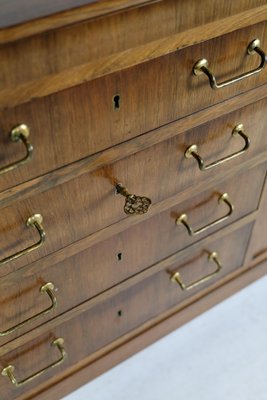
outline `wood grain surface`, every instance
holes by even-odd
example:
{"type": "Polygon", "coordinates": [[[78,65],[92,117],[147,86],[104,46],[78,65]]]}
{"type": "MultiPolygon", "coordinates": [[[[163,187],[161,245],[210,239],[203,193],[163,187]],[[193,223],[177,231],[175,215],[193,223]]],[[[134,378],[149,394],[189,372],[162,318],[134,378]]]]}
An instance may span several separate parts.
{"type": "MultiPolygon", "coordinates": [[[[18,373],[22,376],[28,376],[42,365],[48,365],[55,356],[55,351],[51,351],[51,357],[47,349],[51,341],[56,337],[64,337],[68,359],[65,364],[57,370],[61,371],[73,365],[97,350],[165,311],[187,298],[198,292],[198,288],[184,293],[174,284],[170,282],[170,275],[173,269],[177,270],[177,262],[168,268],[163,270],[135,285],[98,304],[79,316],[65,323],[59,325],[51,331],[44,332],[42,336],[21,347],[17,351],[8,353],[1,357],[1,366],[8,364],[18,365],[18,373]],[[87,340],[74,341],[72,337],[80,337],[87,340]],[[153,298],[153,302],[147,300],[153,298]]],[[[185,280],[191,280],[204,275],[213,270],[214,266],[206,264],[207,252],[217,247],[223,267],[222,274],[218,275],[219,279],[242,265],[243,258],[250,233],[250,226],[246,226],[241,230],[233,233],[217,242],[213,243],[207,248],[202,249],[197,253],[193,253],[188,259],[184,260],[183,265],[178,268],[185,280]]],[[[36,382],[31,383],[20,390],[13,390],[9,382],[2,379],[0,393],[4,396],[9,397],[15,394],[20,394],[36,386],[36,382]]],[[[55,374],[55,370],[52,370],[38,379],[40,383],[44,381],[55,374]]],[[[207,283],[202,285],[202,289],[210,285],[207,283]]],[[[213,283],[218,280],[214,277],[213,283]]]]}
{"type": "MultiPolygon", "coordinates": [[[[251,90],[231,99],[217,104],[211,108],[207,108],[203,110],[151,131],[100,152],[58,169],[37,178],[29,180],[24,183],[0,192],[0,206],[4,206],[26,198],[32,195],[38,191],[39,193],[46,190],[101,167],[105,166],[134,154],[166,139],[171,138],[186,131],[205,123],[218,118],[243,107],[266,97],[267,93],[267,85],[263,85],[256,89],[251,90]]],[[[9,178],[15,182],[25,179],[23,170],[26,170],[26,174],[30,173],[32,162],[35,168],[39,168],[46,163],[39,159],[41,156],[40,147],[33,137],[36,134],[32,131],[30,139],[34,145],[34,156],[30,163],[15,171],[1,177],[2,187],[10,186],[9,178]]],[[[11,156],[11,146],[13,151],[16,144],[16,158],[23,148],[18,144],[9,143],[8,135],[3,131],[3,138],[1,139],[5,145],[5,150],[9,156],[8,161],[15,161],[15,155],[11,156]]],[[[257,159],[261,161],[267,158],[264,152],[257,155],[257,159]]],[[[55,162],[47,151],[50,163],[55,162]]],[[[3,166],[6,161],[5,156],[5,152],[3,152],[3,166]]],[[[54,154],[55,149],[52,147],[50,151],[54,154]]],[[[260,124],[259,120],[255,120],[255,123],[260,124]]],[[[250,121],[254,121],[253,114],[250,121]]],[[[263,112],[260,118],[264,118],[263,112]]],[[[254,146],[254,138],[251,145],[254,146]]],[[[71,147],[75,149],[73,142],[71,147]]],[[[59,152],[61,157],[63,152],[59,152]]]]}
{"type": "Polygon", "coordinates": [[[77,0],[59,0],[51,1],[39,0],[38,2],[31,0],[20,0],[19,5],[13,0],[1,0],[0,6],[1,8],[0,42],[6,42],[23,38],[35,34],[44,32],[67,25],[83,21],[87,19],[103,16],[110,13],[114,13],[125,9],[143,5],[162,0],[111,0],[77,0]]]}
{"type": "MultiPolygon", "coordinates": [[[[181,32],[168,34],[163,32],[163,37],[158,38],[158,22],[155,26],[156,30],[155,38],[147,42],[154,23],[148,18],[147,23],[139,27],[133,26],[133,44],[124,44],[121,50],[114,49],[111,54],[109,49],[122,41],[131,31],[127,25],[127,32],[118,33],[119,37],[110,42],[109,37],[100,41],[99,46],[94,45],[91,51],[91,37],[86,31],[81,35],[90,41],[80,48],[80,35],[72,34],[70,41],[77,40],[68,48],[66,39],[64,35],[55,42],[54,33],[51,39],[51,45],[45,35],[44,44],[39,43],[39,37],[23,42],[15,43],[13,47],[9,45],[2,46],[0,50],[0,67],[1,75],[0,108],[10,107],[30,100],[37,97],[42,97],[56,92],[141,63],[171,53],[176,54],[177,50],[214,38],[220,37],[225,34],[265,21],[267,14],[267,5],[224,18],[220,22],[214,21],[206,24],[197,26],[181,32]],[[98,53],[106,41],[108,49],[102,55],[98,53]],[[142,33],[143,41],[137,41],[136,29],[142,33]],[[58,47],[53,49],[54,43],[59,42],[58,47]],[[40,54],[38,49],[42,49],[40,54]]],[[[217,50],[216,65],[223,54],[231,60],[228,71],[222,66],[219,71],[223,74],[240,70],[250,66],[242,59],[246,53],[246,47],[253,38],[258,36],[261,32],[256,30],[252,37],[247,36],[240,42],[236,36],[231,37],[230,42],[235,39],[235,43],[229,43],[217,50]],[[234,58],[238,57],[236,65],[233,60],[233,55],[225,52],[229,46],[234,53],[234,58]]],[[[195,16],[199,16],[199,7],[196,1],[195,16]]],[[[115,25],[116,29],[112,25],[113,31],[124,25],[120,22],[115,25]]],[[[181,25],[175,20],[170,25],[176,27],[181,25]]],[[[264,46],[264,32],[260,38],[264,46]]],[[[189,72],[192,68],[192,64],[188,61],[189,72]]],[[[193,63],[198,60],[193,58],[193,63]]],[[[176,12],[175,16],[181,14],[176,12]]],[[[217,47],[216,41],[213,45],[217,47]]],[[[197,56],[202,58],[203,54],[197,56]]],[[[169,24],[159,26],[169,26],[169,24]]],[[[248,27],[248,36],[250,32],[248,27]]]]}
{"type": "MultiPolygon", "coordinates": [[[[250,214],[227,226],[198,242],[193,243],[192,245],[162,260],[151,267],[116,285],[110,290],[108,290],[69,310],[63,314],[58,316],[46,322],[46,328],[51,330],[64,321],[66,322],[92,308],[104,299],[109,299],[122,291],[137,284],[143,280],[148,278],[156,273],[161,271],[163,268],[167,268],[174,263],[181,263],[184,259],[189,259],[193,252],[199,252],[203,246],[208,246],[213,242],[225,236],[232,234],[233,232],[242,228],[246,225],[254,224],[258,214],[258,210],[250,214]]],[[[0,357],[35,339],[43,333],[43,325],[34,327],[34,329],[19,336],[0,348],[0,357]]],[[[182,308],[191,301],[194,301],[205,293],[207,293],[211,289],[207,288],[200,292],[198,292],[189,299],[181,302],[178,308],[182,308]]],[[[238,268],[237,270],[231,273],[221,280],[220,284],[215,283],[210,286],[213,289],[226,281],[234,278],[239,275],[240,271],[238,268]]],[[[252,267],[252,264],[245,264],[240,268],[243,270],[252,267]]],[[[253,266],[257,264],[258,263],[254,263],[253,266]]]]}
{"type": "Polygon", "coordinates": [[[27,22],[33,19],[35,19],[65,10],[69,8],[82,6],[83,5],[97,2],[97,0],[60,0],[46,1],[40,0],[37,2],[33,0],[20,0],[19,3],[14,0],[1,0],[0,3],[1,16],[0,17],[0,28],[2,29],[11,26],[27,22]]]}
{"type": "MultiPolygon", "coordinates": [[[[110,226],[102,229],[86,237],[71,244],[40,259],[32,264],[33,260],[29,260],[29,264],[35,269],[46,267],[62,261],[69,257],[73,256],[102,241],[112,237],[112,236],[124,231],[129,228],[149,219],[154,216],[156,216],[164,211],[166,211],[177,204],[185,201],[196,193],[201,193],[203,189],[203,184],[201,182],[185,191],[163,201],[153,205],[149,213],[145,214],[140,218],[125,218],[110,226]]],[[[244,170],[244,165],[228,169],[224,174],[224,179],[232,179],[244,170]]],[[[214,177],[216,178],[206,179],[205,184],[205,188],[211,192],[218,183],[219,176],[214,177]]],[[[247,170],[253,167],[258,167],[262,164],[262,155],[256,159],[253,159],[245,164],[245,168],[247,170]]],[[[10,272],[10,268],[3,268],[0,275],[4,276],[10,272]]],[[[254,212],[248,216],[248,221],[252,221],[254,218],[254,212]]],[[[267,155],[263,158],[263,159],[267,159],[267,155]]],[[[19,267],[18,260],[17,261],[17,267],[19,267]]],[[[16,267],[16,273],[18,273],[18,269],[16,267]]]]}
{"type": "Polygon", "coordinates": [[[52,396],[57,400],[86,383],[90,380],[94,379],[109,368],[113,367],[147,346],[158,340],[163,336],[178,328],[187,322],[203,313],[223,300],[244,288],[267,273],[267,264],[266,261],[256,265],[252,269],[245,270],[234,279],[227,281],[204,296],[196,298],[194,302],[185,305],[178,311],[166,314],[164,319],[155,318],[152,323],[143,325],[142,330],[138,329],[116,341],[116,347],[108,346],[96,353],[93,358],[89,356],[88,358],[71,369],[67,375],[59,374],[38,388],[38,390],[33,389],[26,395],[19,396],[16,400],[29,400],[38,394],[38,400],[50,400],[52,396]]]}
{"type": "Polygon", "coordinates": [[[17,391],[5,377],[0,377],[0,398],[16,400],[56,400],[178,326],[265,273],[267,255],[264,222],[267,210],[265,116],[267,93],[267,73],[265,69],[260,73],[220,90],[211,90],[206,75],[194,76],[191,69],[198,59],[205,58],[219,82],[250,71],[259,65],[259,55],[247,55],[247,45],[255,38],[260,38],[262,50],[266,51],[267,5],[265,0],[244,0],[237,2],[202,0],[175,0],[153,1],[136,0],[92,1],[54,0],[33,5],[33,0],[23,0],[14,8],[14,0],[0,0],[0,167],[21,158],[25,151],[21,143],[11,143],[7,135],[16,124],[25,123],[31,128],[30,140],[34,147],[33,159],[26,165],[0,178],[0,203],[1,259],[32,245],[39,239],[36,229],[25,227],[26,219],[34,213],[42,213],[47,238],[42,248],[0,267],[0,332],[47,308],[50,303],[48,296],[40,294],[40,286],[49,281],[54,283],[58,306],[53,312],[8,336],[0,338],[0,367],[13,363],[17,379],[22,379],[57,360],[59,352],[49,344],[58,336],[64,337],[68,357],[67,362],[17,391]],[[241,156],[208,171],[200,171],[195,159],[186,159],[183,152],[194,143],[207,164],[240,150],[245,142],[241,137],[231,137],[232,128],[241,123],[251,142],[250,148],[241,156]],[[152,206],[148,213],[138,217],[128,217],[123,213],[124,198],[114,192],[117,181],[126,186],[130,193],[151,197],[152,206]],[[207,254],[216,250],[223,267],[216,277],[188,292],[170,281],[171,274],[177,270],[186,284],[213,272],[216,266],[207,260],[207,254]],[[183,213],[188,214],[188,223],[196,230],[226,215],[230,209],[225,203],[218,204],[218,197],[227,191],[235,209],[230,217],[199,235],[191,237],[183,225],[176,225],[175,220],[183,213]]]}
{"type": "Polygon", "coordinates": [[[253,263],[261,261],[266,259],[267,255],[267,228],[266,224],[267,206],[267,185],[265,181],[265,184],[261,199],[259,211],[259,215],[256,223],[253,229],[253,235],[251,239],[247,257],[247,263],[253,263]]]}
{"type": "MultiPolygon", "coordinates": [[[[127,230],[76,255],[54,265],[39,267],[33,264],[23,268],[15,274],[10,274],[1,280],[1,290],[0,301],[4,308],[0,320],[0,332],[23,321],[48,307],[51,303],[47,295],[40,295],[40,287],[47,282],[53,282],[56,287],[55,295],[58,301],[57,309],[35,322],[24,327],[13,334],[0,338],[1,345],[42,323],[58,315],[130,277],[146,269],[157,262],[177,251],[174,244],[168,245],[170,235],[159,228],[160,224],[155,219],[146,223],[142,223],[127,230]],[[166,235],[166,240],[161,238],[166,235]]],[[[176,263],[184,258],[182,253],[179,260],[179,254],[175,258],[176,263]]],[[[208,264],[201,259],[204,268],[208,264]]],[[[219,251],[214,244],[214,251],[219,251]]],[[[190,279],[185,271],[185,278],[190,279]]],[[[143,276],[140,275],[140,282],[143,276]]],[[[245,247],[241,246],[245,252],[245,247]]],[[[187,254],[188,259],[191,256],[187,254]]]]}
{"type": "MultiPolygon", "coordinates": [[[[242,123],[246,132],[251,139],[251,145],[249,151],[239,159],[229,162],[231,166],[235,165],[267,150],[267,143],[265,146],[265,127],[267,120],[265,111],[267,100],[265,99],[224,116],[177,136],[170,140],[149,148],[124,162],[118,163],[119,169],[125,169],[125,162],[138,163],[144,164],[142,160],[150,158],[159,160],[153,162],[153,169],[149,165],[144,166],[144,180],[148,174],[147,169],[160,180],[168,167],[168,178],[164,187],[165,193],[173,194],[174,190],[183,189],[187,183],[185,182],[187,174],[193,166],[197,166],[196,161],[185,159],[184,152],[192,144],[197,144],[206,164],[231,154],[242,149],[245,141],[241,138],[232,138],[232,131],[236,125],[242,123]]],[[[37,177],[80,159],[105,147],[110,147],[120,140],[125,140],[126,137],[104,136],[101,129],[98,135],[85,134],[85,129],[77,129],[73,135],[67,133],[67,124],[63,128],[64,134],[56,134],[53,126],[47,127],[45,134],[35,111],[25,113],[30,116],[26,120],[31,129],[31,133],[29,139],[32,143],[34,148],[32,160],[26,164],[0,177],[0,191],[11,188],[19,183],[29,181],[33,178],[37,177]]],[[[25,148],[22,143],[12,143],[6,130],[7,125],[14,126],[16,121],[23,120],[17,113],[13,111],[11,116],[7,113],[3,113],[3,118],[0,122],[0,130],[4,133],[0,137],[0,159],[3,165],[15,162],[24,156],[25,148]]],[[[177,123],[172,126],[167,126],[162,129],[162,140],[165,132],[175,131],[177,123]]],[[[209,172],[209,175],[221,172],[228,166],[220,166],[209,172]]],[[[146,135],[142,145],[134,146],[133,153],[145,147],[146,135]]],[[[195,168],[198,179],[203,179],[206,173],[197,174],[199,168],[195,168]]],[[[156,132],[151,132],[150,136],[155,138],[156,132]]],[[[115,167],[114,176],[118,175],[115,167]]],[[[114,124],[119,121],[114,118],[114,124]]],[[[77,121],[81,120],[77,116],[77,121]]],[[[122,180],[127,179],[122,176],[122,180]]]]}
{"type": "MultiPolygon", "coordinates": [[[[31,198],[13,206],[6,207],[0,217],[0,223],[1,229],[4,234],[1,238],[1,258],[6,257],[31,245],[36,242],[38,236],[34,228],[27,228],[25,224],[26,219],[34,213],[41,213],[44,219],[43,223],[47,238],[43,246],[27,255],[3,265],[0,271],[1,277],[67,246],[98,231],[101,239],[103,228],[125,219],[129,220],[129,226],[143,220],[142,216],[126,216],[123,211],[124,197],[115,194],[114,188],[109,181],[104,185],[105,180],[102,175],[92,177],[94,183],[90,182],[89,176],[84,175],[83,177],[31,198]],[[80,188],[95,186],[96,191],[84,191],[80,188]]],[[[150,236],[152,232],[160,232],[161,239],[160,252],[167,255],[193,243],[201,238],[257,209],[266,170],[266,164],[261,165],[220,182],[216,178],[216,184],[211,188],[196,193],[193,185],[191,196],[178,204],[151,219],[146,221],[146,233],[150,236]],[[228,193],[235,208],[233,214],[227,220],[199,235],[190,237],[183,225],[178,226],[174,223],[181,213],[187,213],[191,226],[196,229],[208,224],[228,213],[230,208],[225,204],[218,204],[218,198],[224,192],[228,193]],[[238,177],[239,186],[235,185],[238,177]]],[[[146,191],[143,182],[139,180],[140,170],[134,175],[135,187],[139,194],[150,195],[150,191],[146,191]]],[[[157,197],[157,184],[151,181],[151,188],[157,197]]],[[[181,199],[180,192],[177,197],[181,199]]]]}

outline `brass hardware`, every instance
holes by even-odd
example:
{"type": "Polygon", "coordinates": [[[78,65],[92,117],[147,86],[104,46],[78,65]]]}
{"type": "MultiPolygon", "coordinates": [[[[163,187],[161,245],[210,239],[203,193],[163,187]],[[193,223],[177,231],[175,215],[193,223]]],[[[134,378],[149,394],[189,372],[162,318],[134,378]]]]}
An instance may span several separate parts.
{"type": "Polygon", "coordinates": [[[15,368],[13,365],[9,365],[3,368],[2,373],[1,371],[2,376],[7,376],[14,386],[19,387],[23,386],[31,381],[35,379],[47,371],[61,364],[66,360],[67,354],[64,347],[64,339],[62,338],[56,338],[51,344],[51,346],[56,346],[60,352],[62,354],[61,355],[60,359],[30,376],[18,382],[14,375],[15,368]]]}
{"type": "Polygon", "coordinates": [[[250,55],[257,53],[261,59],[259,66],[251,71],[247,72],[228,80],[218,83],[215,77],[212,72],[208,68],[208,61],[205,59],[201,59],[196,62],[193,68],[193,73],[197,76],[202,74],[202,73],[206,74],[209,80],[210,86],[213,89],[217,89],[222,88],[231,84],[237,82],[254,75],[262,71],[265,66],[266,62],[266,57],[264,51],[260,47],[260,39],[255,39],[248,45],[247,49],[247,53],[250,55]]]}
{"type": "Polygon", "coordinates": [[[207,230],[224,221],[230,217],[233,212],[234,208],[233,204],[231,202],[227,193],[223,193],[218,199],[218,203],[224,202],[224,203],[228,205],[229,209],[228,213],[222,217],[214,221],[209,224],[202,227],[196,230],[192,230],[194,229],[188,224],[188,218],[187,214],[184,213],[179,216],[176,220],[176,225],[182,224],[185,226],[190,236],[194,236],[199,234],[207,230]]]}
{"type": "Polygon", "coordinates": [[[189,290],[203,283],[208,281],[218,274],[222,268],[222,266],[218,258],[218,254],[215,252],[211,252],[208,257],[208,261],[214,261],[217,266],[216,270],[200,279],[193,282],[187,285],[183,283],[179,272],[175,272],[171,277],[171,281],[175,283],[178,283],[181,289],[184,290],[189,290]]]}
{"type": "Polygon", "coordinates": [[[147,212],[151,204],[151,200],[148,198],[143,196],[139,196],[132,194],[130,194],[126,188],[119,183],[116,186],[116,192],[126,197],[124,208],[124,212],[129,215],[134,215],[134,214],[138,215],[143,214],[147,212]]]}
{"type": "Polygon", "coordinates": [[[232,131],[232,136],[240,136],[244,139],[245,143],[244,147],[240,150],[228,156],[222,158],[207,165],[204,164],[204,161],[198,153],[198,145],[194,144],[188,147],[184,154],[185,158],[189,158],[193,157],[197,160],[199,167],[200,170],[203,171],[208,170],[225,162],[237,157],[241,155],[248,150],[248,149],[250,145],[250,140],[248,136],[244,133],[244,129],[243,124],[238,124],[232,131]]]}
{"type": "Polygon", "coordinates": [[[16,142],[20,141],[25,145],[26,149],[27,152],[25,157],[15,162],[0,168],[0,174],[4,174],[5,173],[13,170],[19,166],[24,164],[30,160],[32,156],[33,151],[33,147],[31,143],[30,143],[28,139],[30,132],[28,127],[24,124],[20,124],[12,129],[10,133],[10,138],[12,142],[16,142]]]}
{"type": "Polygon", "coordinates": [[[40,236],[40,240],[36,243],[27,248],[16,253],[1,260],[0,262],[0,266],[1,266],[20,257],[29,253],[38,248],[44,243],[46,235],[42,225],[43,219],[42,215],[40,214],[34,214],[34,215],[28,218],[26,222],[26,226],[29,227],[35,227],[37,230],[40,236]]]}
{"type": "Polygon", "coordinates": [[[32,322],[42,317],[47,314],[54,309],[57,305],[57,301],[55,296],[53,292],[54,288],[54,284],[50,282],[49,282],[41,286],[40,291],[42,294],[46,293],[49,297],[51,299],[51,303],[50,307],[29,318],[22,322],[6,330],[7,331],[0,332],[0,337],[6,336],[14,332],[20,328],[21,328],[27,324],[32,322]]]}

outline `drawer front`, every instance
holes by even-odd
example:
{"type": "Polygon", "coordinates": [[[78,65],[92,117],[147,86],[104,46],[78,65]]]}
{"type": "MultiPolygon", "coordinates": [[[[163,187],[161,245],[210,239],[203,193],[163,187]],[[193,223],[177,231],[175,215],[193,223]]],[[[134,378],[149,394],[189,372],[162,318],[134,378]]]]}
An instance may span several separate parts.
{"type": "Polygon", "coordinates": [[[10,142],[8,134],[14,126],[23,123],[30,127],[30,140],[34,147],[34,156],[29,163],[19,167],[16,171],[7,173],[1,181],[0,190],[10,187],[94,153],[130,139],[148,131],[248,90],[266,82],[266,69],[255,75],[219,90],[210,89],[207,76],[195,76],[192,71],[195,62],[203,57],[208,59],[211,68],[219,81],[241,74],[256,68],[260,61],[259,54],[246,56],[246,48],[250,41],[257,37],[262,41],[261,47],[265,48],[266,24],[261,23],[179,51],[136,66],[57,93],[47,97],[34,100],[26,104],[10,109],[3,110],[0,115],[1,149],[1,161],[4,165],[18,160],[25,151],[23,144],[10,142]]]}
{"type": "MultiPolygon", "coordinates": [[[[141,325],[147,321],[174,306],[178,305],[181,301],[212,284],[242,265],[246,247],[248,242],[251,230],[251,224],[240,229],[203,248],[199,246],[197,250],[179,265],[176,264],[158,272],[146,279],[110,298],[105,299],[105,294],[103,300],[89,310],[67,322],[63,322],[50,332],[46,332],[36,340],[2,357],[0,361],[2,368],[12,364],[15,368],[14,373],[18,381],[24,379],[57,360],[60,355],[57,348],[50,348],[50,343],[56,338],[61,337],[65,340],[64,344],[68,357],[61,367],[57,366],[57,372],[62,371],[74,365],[79,361],[104,346],[141,325]],[[180,275],[185,283],[197,281],[208,275],[214,275],[191,290],[183,290],[175,283],[171,282],[172,273],[179,271],[180,275]],[[215,276],[214,272],[218,269],[218,265],[213,261],[208,261],[208,255],[215,251],[218,253],[217,257],[221,267],[220,271],[215,276]],[[75,340],[76,336],[83,340],[75,340]]],[[[1,377],[0,395],[4,398],[15,398],[16,395],[28,390],[39,383],[44,382],[56,373],[56,369],[48,369],[46,373],[20,388],[16,388],[8,381],[7,377],[1,377]]]]}
{"type": "MultiPolygon", "coordinates": [[[[46,239],[42,246],[19,258],[4,264],[0,269],[1,277],[33,261],[68,245],[82,238],[99,229],[109,225],[124,217],[123,209],[124,203],[124,197],[115,194],[112,184],[109,196],[101,196],[96,192],[90,192],[86,174],[80,178],[29,199],[10,207],[6,207],[0,218],[1,229],[4,234],[1,239],[1,258],[9,257],[13,254],[38,242],[39,235],[34,227],[26,227],[25,222],[29,216],[36,212],[41,213],[43,217],[43,226],[46,233],[46,239]],[[18,243],[17,237],[22,238],[18,243]]],[[[177,251],[222,227],[226,224],[234,221],[249,213],[257,208],[266,169],[265,163],[225,181],[217,184],[212,188],[170,209],[153,218],[154,228],[165,237],[169,237],[167,241],[162,240],[160,248],[173,249],[173,252],[177,251]],[[188,223],[196,230],[219,219],[224,219],[214,227],[207,229],[202,233],[195,236],[189,236],[184,225],[176,225],[177,218],[185,212],[188,216],[188,223]],[[231,212],[229,205],[226,200],[217,202],[225,191],[229,196],[234,208],[231,212]],[[237,188],[237,179],[240,186],[237,188]]],[[[147,220],[146,227],[151,223],[147,220]]],[[[131,216],[128,218],[137,218],[137,216],[131,216]]],[[[139,216],[141,222],[143,216],[139,216]]]]}
{"type": "MultiPolygon", "coordinates": [[[[164,2],[156,1],[156,4],[148,4],[140,10],[141,0],[138,8],[129,8],[121,12],[113,12],[103,18],[91,18],[85,21],[83,16],[83,23],[74,23],[60,29],[54,29],[39,35],[34,35],[7,45],[0,47],[1,90],[30,81],[80,65],[103,58],[122,51],[131,49],[164,37],[165,38],[212,21],[221,19],[265,4],[265,0],[243,0],[237,3],[226,0],[220,0],[220,7],[216,7],[216,16],[214,10],[214,5],[211,0],[207,2],[200,12],[198,0],[185,1],[171,0],[164,2]],[[55,53],[55,57],[50,56],[55,53]]],[[[16,15],[20,18],[25,16],[25,8],[22,4],[24,12],[20,14],[17,9],[16,15]]],[[[1,10],[1,17],[7,22],[2,5],[1,10]]],[[[12,18],[14,14],[7,5],[12,18]]],[[[129,6],[125,2],[122,9],[129,6]]],[[[154,3],[151,0],[145,3],[154,3]]],[[[76,1],[75,7],[79,6],[76,1]]],[[[31,9],[31,13],[35,11],[31,9]]]]}

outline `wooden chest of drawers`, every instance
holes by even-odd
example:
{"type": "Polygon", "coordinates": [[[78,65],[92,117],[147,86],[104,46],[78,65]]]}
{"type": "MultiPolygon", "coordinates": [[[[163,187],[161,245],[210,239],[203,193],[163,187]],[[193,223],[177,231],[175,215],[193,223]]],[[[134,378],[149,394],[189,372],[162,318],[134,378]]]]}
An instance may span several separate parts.
{"type": "Polygon", "coordinates": [[[40,1],[37,8],[32,0],[24,0],[15,5],[0,0],[0,207],[1,250],[0,255],[0,328],[1,400],[58,399],[159,338],[266,273],[267,245],[266,232],[267,192],[266,180],[267,150],[266,128],[267,84],[266,54],[267,50],[267,6],[263,0],[243,0],[238,2],[202,0],[173,0],[151,1],[138,0],[68,1],[40,1]]]}

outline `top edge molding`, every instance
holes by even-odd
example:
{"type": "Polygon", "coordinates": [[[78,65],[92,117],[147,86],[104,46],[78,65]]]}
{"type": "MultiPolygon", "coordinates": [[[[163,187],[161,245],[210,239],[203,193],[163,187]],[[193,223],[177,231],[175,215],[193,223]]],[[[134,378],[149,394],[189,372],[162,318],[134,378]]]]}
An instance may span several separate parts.
{"type": "Polygon", "coordinates": [[[117,12],[125,9],[157,2],[163,0],[52,0],[39,0],[37,5],[36,0],[4,0],[0,0],[0,45],[18,40],[75,23],[81,22],[85,20],[117,12]]]}

